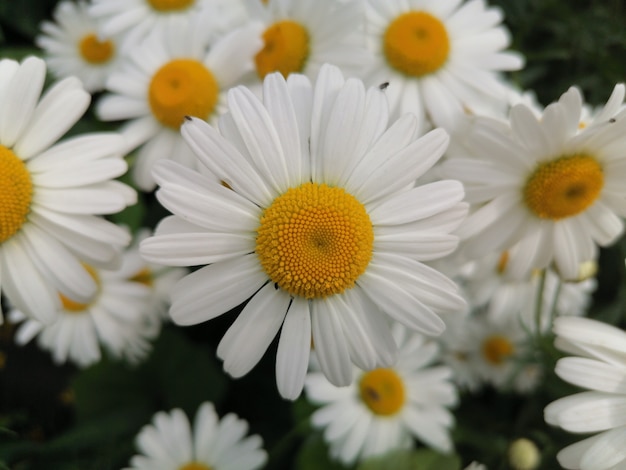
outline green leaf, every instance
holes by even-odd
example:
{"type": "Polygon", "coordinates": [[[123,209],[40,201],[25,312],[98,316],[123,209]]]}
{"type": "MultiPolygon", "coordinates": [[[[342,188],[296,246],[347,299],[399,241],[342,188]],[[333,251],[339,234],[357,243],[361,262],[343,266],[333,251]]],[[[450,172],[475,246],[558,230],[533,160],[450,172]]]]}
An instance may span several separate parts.
{"type": "Polygon", "coordinates": [[[297,455],[295,469],[298,470],[345,470],[350,467],[344,466],[338,462],[330,459],[327,446],[324,442],[321,433],[313,433],[304,442],[297,455]]]}

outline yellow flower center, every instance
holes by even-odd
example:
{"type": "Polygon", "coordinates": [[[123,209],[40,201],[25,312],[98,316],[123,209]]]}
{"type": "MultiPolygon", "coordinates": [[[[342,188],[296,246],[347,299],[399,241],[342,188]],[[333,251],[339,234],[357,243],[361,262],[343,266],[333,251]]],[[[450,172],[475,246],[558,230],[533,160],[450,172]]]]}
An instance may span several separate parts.
{"type": "Polygon", "coordinates": [[[405,391],[403,381],[393,369],[379,368],[368,372],[363,375],[359,383],[360,398],[365,404],[374,414],[386,416],[392,415],[396,413],[401,409],[405,402],[405,391]]]}
{"type": "Polygon", "coordinates": [[[602,167],[593,156],[583,154],[565,156],[540,164],[529,177],[523,189],[524,201],[530,210],[539,218],[557,220],[579,214],[592,204],[599,196],[604,184],[604,177],[602,167]]]}
{"type": "Polygon", "coordinates": [[[299,23],[289,20],[284,20],[276,23],[269,27],[263,34],[264,46],[255,56],[255,60],[257,72],[260,78],[264,78],[269,73],[279,71],[285,78],[292,73],[300,72],[304,69],[309,53],[309,36],[307,30],[299,23]]]}
{"type": "Polygon", "coordinates": [[[183,10],[189,7],[195,3],[195,0],[147,0],[148,4],[155,10],[162,12],[166,12],[178,10],[183,10]]]}
{"type": "Polygon", "coordinates": [[[324,184],[306,183],[298,187],[292,188],[274,200],[264,213],[257,230],[256,251],[262,266],[272,281],[292,295],[312,299],[338,294],[354,286],[355,281],[365,270],[371,258],[374,238],[372,224],[364,206],[341,188],[331,187],[324,184]]]}
{"type": "Polygon", "coordinates": [[[150,287],[154,284],[152,273],[148,268],[144,268],[138,272],[132,277],[129,280],[133,282],[137,282],[150,287]]]}
{"type": "Polygon", "coordinates": [[[510,357],[514,352],[514,346],[507,337],[500,335],[493,335],[488,337],[483,341],[482,350],[483,355],[489,364],[500,365],[510,357]]]}
{"type": "Polygon", "coordinates": [[[206,464],[199,462],[194,461],[185,464],[177,469],[180,470],[212,470],[212,467],[206,464]]]}
{"type": "Polygon", "coordinates": [[[190,59],[178,59],[170,62],[161,67],[152,78],[149,88],[149,103],[154,116],[162,125],[178,130],[186,115],[206,119],[211,115],[218,100],[219,86],[212,73],[200,62],[190,59]]]}
{"type": "Polygon", "coordinates": [[[4,242],[17,233],[25,222],[29,213],[33,194],[33,188],[31,180],[30,173],[24,163],[8,148],[0,145],[0,243],[4,242]]]}
{"type": "Polygon", "coordinates": [[[105,63],[111,59],[115,51],[114,45],[111,40],[100,41],[95,34],[90,34],[84,37],[83,37],[79,44],[80,53],[83,59],[87,62],[96,65],[105,63]]]}
{"type": "MultiPolygon", "coordinates": [[[[86,304],[80,303],[73,300],[60,293],[59,294],[63,308],[66,312],[73,313],[80,313],[87,309],[90,305],[90,303],[86,304]]],[[[84,267],[88,272],[94,280],[99,287],[100,284],[99,276],[96,270],[92,267],[88,265],[84,264],[84,267]]],[[[94,300],[97,295],[97,292],[94,296],[94,300]]]]}
{"type": "Polygon", "coordinates": [[[412,11],[400,15],[391,22],[384,35],[383,42],[383,50],[388,62],[392,67],[406,75],[417,77],[421,77],[437,71],[446,61],[449,54],[450,44],[446,28],[441,21],[428,13],[420,11],[412,11]]]}

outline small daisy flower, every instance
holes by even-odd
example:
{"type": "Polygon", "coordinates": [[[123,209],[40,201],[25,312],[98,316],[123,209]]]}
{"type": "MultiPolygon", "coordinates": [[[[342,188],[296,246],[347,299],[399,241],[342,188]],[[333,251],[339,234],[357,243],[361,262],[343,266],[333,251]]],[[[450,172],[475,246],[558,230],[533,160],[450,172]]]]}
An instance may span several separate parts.
{"type": "Polygon", "coordinates": [[[152,424],[144,426],[136,438],[136,446],[142,454],[133,456],[127,470],[259,470],[267,460],[267,454],[262,448],[262,438],[257,435],[246,436],[248,429],[248,423],[230,412],[220,420],[212,403],[206,402],[199,406],[192,428],[187,417],[181,409],[175,409],[168,413],[160,412],[154,416],[152,424]]]}
{"type": "Polygon", "coordinates": [[[205,26],[199,20],[192,23],[170,20],[166,26],[156,31],[128,56],[118,71],[112,74],[106,86],[113,94],[103,96],[95,110],[99,118],[105,121],[131,119],[121,131],[127,142],[127,152],[142,145],[137,153],[132,172],[135,183],[144,191],[152,191],[156,185],[151,172],[154,161],[170,158],[190,166],[194,163],[195,157],[180,135],[179,129],[185,115],[213,121],[224,108],[223,102],[226,91],[237,83],[253,66],[252,58],[261,45],[258,35],[259,29],[254,25],[235,30],[211,44],[205,26]]]}
{"type": "Polygon", "coordinates": [[[122,137],[112,133],[95,133],[76,136],[61,142],[56,141],[79,120],[89,105],[90,97],[78,79],[71,77],[57,83],[40,99],[46,73],[45,61],[30,56],[20,64],[11,60],[0,60],[0,268],[1,290],[15,307],[36,319],[45,322],[53,321],[60,306],[58,291],[78,302],[87,302],[95,293],[98,287],[79,260],[101,267],[114,266],[119,260],[119,251],[130,242],[130,235],[124,230],[96,215],[116,213],[136,201],[136,194],[130,187],[111,179],[126,173],[127,166],[121,155],[122,137]]]}
{"type": "Polygon", "coordinates": [[[547,423],[574,433],[598,433],[562,449],[556,457],[563,468],[567,469],[594,470],[610,470],[622,468],[626,465],[626,415],[625,411],[626,397],[626,359],[626,333],[618,328],[592,319],[579,317],[560,317],[554,321],[554,330],[556,337],[555,345],[560,349],[575,356],[558,359],[555,369],[556,374],[565,381],[588,390],[552,402],[545,408],[544,415],[547,423]]]}
{"type": "Polygon", "coordinates": [[[379,368],[366,372],[354,369],[355,380],[351,386],[337,387],[328,382],[323,374],[316,372],[309,373],[306,379],[306,395],[311,402],[323,406],[312,414],[311,421],[314,427],[324,429],[324,438],[329,445],[331,455],[345,464],[350,464],[370,457],[382,455],[393,450],[412,448],[414,437],[428,446],[442,452],[450,452],[453,446],[448,431],[455,421],[448,408],[457,404],[457,390],[451,382],[452,371],[447,367],[433,365],[439,356],[437,344],[421,335],[409,332],[399,325],[394,324],[394,337],[399,347],[397,361],[392,368],[379,368]]]}
{"type": "Polygon", "coordinates": [[[278,389],[284,397],[295,398],[300,394],[308,363],[312,335],[322,370],[334,385],[348,385],[352,379],[352,362],[365,370],[392,364],[396,348],[385,320],[390,317],[415,330],[436,336],[446,327],[437,313],[462,311],[465,305],[453,281],[421,262],[454,252],[458,240],[448,233],[460,224],[467,209],[460,183],[449,180],[413,187],[415,180],[440,158],[449,139],[443,130],[435,130],[418,139],[416,117],[407,114],[387,129],[387,101],[378,86],[367,90],[359,79],[344,79],[337,66],[323,66],[314,89],[307,77],[294,73],[286,80],[278,72],[265,77],[263,102],[245,86],[229,90],[228,113],[219,118],[219,130],[198,119],[189,119],[181,132],[211,176],[206,176],[166,160],[155,167],[159,201],[174,214],[160,223],[154,236],[141,243],[141,254],[151,262],[181,266],[209,264],[182,279],[174,288],[170,313],[176,324],[189,325],[209,320],[249,300],[216,349],[226,371],[234,377],[244,376],[260,359],[282,326],[276,364],[278,389]]]}
{"type": "Polygon", "coordinates": [[[453,130],[456,118],[475,106],[483,108],[485,99],[502,100],[506,98],[507,90],[497,72],[519,70],[524,62],[519,55],[504,50],[510,43],[509,33],[501,24],[503,17],[501,10],[487,6],[484,0],[455,1],[397,0],[367,0],[366,34],[369,46],[375,57],[375,63],[367,75],[369,84],[389,83],[387,90],[392,111],[399,115],[408,112],[415,112],[424,128],[431,124],[453,130]]]}
{"type": "Polygon", "coordinates": [[[113,37],[102,39],[98,34],[98,23],[89,15],[87,3],[83,1],[76,2],[65,0],[57,4],[53,14],[54,21],[44,21],[41,26],[42,34],[36,37],[35,41],[38,46],[43,49],[45,59],[50,70],[59,78],[64,78],[70,76],[76,76],[82,81],[86,90],[92,93],[103,90],[106,79],[118,65],[120,54],[118,41],[113,37]]]}
{"type": "Polygon", "coordinates": [[[526,105],[514,105],[510,115],[510,124],[487,118],[477,118],[468,145],[473,149],[469,158],[455,158],[443,163],[443,175],[462,180],[467,192],[467,200],[476,206],[457,233],[464,239],[463,250],[469,258],[479,258],[495,251],[504,251],[517,244],[515,255],[510,251],[511,269],[519,273],[527,273],[553,265],[563,279],[579,279],[582,264],[596,259],[599,246],[612,244],[623,231],[622,217],[626,216],[626,186],[622,183],[626,177],[626,111],[609,118],[616,94],[623,98],[623,85],[618,85],[607,106],[590,125],[580,129],[582,98],[577,88],[572,88],[556,102],[546,108],[539,120],[526,105]]]}
{"type": "Polygon", "coordinates": [[[58,318],[54,323],[47,325],[33,319],[28,319],[18,310],[11,311],[8,318],[13,322],[25,322],[18,327],[15,338],[18,344],[25,344],[36,337],[40,348],[51,351],[54,362],[61,364],[70,361],[81,367],[86,367],[101,360],[101,349],[106,349],[113,357],[125,359],[132,363],[136,363],[145,357],[150,349],[150,341],[159,331],[160,319],[156,318],[147,310],[151,293],[148,287],[140,283],[128,280],[121,270],[110,271],[86,265],[88,271],[99,288],[96,293],[88,302],[82,303],[76,302],[60,294],[61,307],[58,318]]]}

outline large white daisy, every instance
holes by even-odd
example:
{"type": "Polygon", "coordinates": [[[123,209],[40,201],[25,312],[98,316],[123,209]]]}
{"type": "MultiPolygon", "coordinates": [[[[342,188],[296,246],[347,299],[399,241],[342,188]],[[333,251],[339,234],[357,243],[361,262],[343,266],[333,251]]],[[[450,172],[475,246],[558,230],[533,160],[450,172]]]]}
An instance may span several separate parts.
{"type": "Polygon", "coordinates": [[[626,333],[616,327],[591,319],[579,317],[560,317],[554,321],[554,330],[556,337],[555,345],[560,349],[576,356],[562,358],[556,363],[555,373],[564,380],[587,390],[570,396],[558,399],[547,406],[544,413],[546,422],[574,433],[597,433],[561,450],[557,456],[559,462],[565,469],[596,470],[615,470],[624,468],[626,464],[626,377],[626,333]]]}
{"type": "Polygon", "coordinates": [[[509,34],[501,24],[503,17],[501,10],[487,6],[483,0],[367,0],[366,32],[368,44],[376,59],[367,76],[368,84],[390,83],[387,90],[392,111],[399,114],[414,112],[423,126],[443,126],[450,130],[454,128],[457,117],[465,112],[484,108],[486,100],[505,100],[508,93],[507,86],[503,84],[498,72],[520,69],[523,64],[522,58],[517,54],[503,50],[510,44],[509,34]]]}
{"type": "Polygon", "coordinates": [[[464,240],[464,251],[469,257],[476,258],[497,251],[503,251],[516,244],[516,250],[509,252],[510,269],[521,274],[553,265],[563,279],[579,279],[582,264],[597,258],[597,245],[605,246],[614,242],[624,229],[621,217],[626,216],[626,187],[623,183],[626,177],[626,112],[610,115],[624,99],[624,86],[618,85],[603,112],[599,113],[592,123],[580,130],[582,99],[580,92],[573,87],[556,102],[547,107],[539,119],[530,108],[522,104],[513,107],[509,123],[487,118],[476,118],[467,146],[472,150],[468,158],[455,158],[443,163],[443,174],[463,181],[469,202],[475,205],[475,209],[457,232],[464,240]]]}
{"type": "Polygon", "coordinates": [[[258,361],[282,326],[276,364],[278,388],[283,397],[295,398],[300,394],[307,367],[312,335],[322,370],[334,385],[347,385],[352,381],[352,361],[364,370],[392,364],[396,347],[385,321],[387,315],[416,330],[435,335],[445,328],[437,313],[456,312],[465,307],[453,281],[420,262],[446,255],[457,247],[457,238],[448,233],[460,224],[466,212],[462,187],[457,181],[441,181],[413,188],[414,181],[439,159],[449,139],[443,130],[435,130],[418,139],[416,117],[407,114],[388,128],[386,96],[376,87],[367,90],[358,79],[345,80],[337,67],[323,66],[314,89],[306,76],[292,73],[286,81],[278,72],[265,77],[263,103],[244,86],[229,91],[229,112],[219,119],[219,130],[198,119],[190,119],[182,126],[182,134],[213,177],[205,176],[169,161],[157,166],[155,176],[161,187],[156,194],[163,205],[175,214],[158,225],[155,236],[141,243],[141,252],[148,260],[170,265],[208,265],[184,278],[173,290],[171,314],[175,322],[185,325],[208,321],[252,297],[219,344],[217,352],[227,372],[237,378],[247,373],[258,361]]]}
{"type": "Polygon", "coordinates": [[[123,470],[255,470],[261,468],[267,460],[267,454],[262,448],[262,438],[257,435],[246,436],[248,429],[248,423],[231,412],[220,419],[211,403],[205,402],[198,408],[192,428],[187,417],[181,409],[175,409],[168,413],[160,412],[154,416],[152,424],[144,426],[136,438],[136,444],[141,454],[133,456],[128,467],[123,470]]]}
{"type": "Polygon", "coordinates": [[[311,419],[313,426],[324,430],[324,438],[329,445],[331,455],[346,464],[387,453],[394,450],[412,448],[414,437],[430,447],[443,452],[451,451],[452,445],[448,430],[455,422],[449,408],[457,403],[457,391],[451,380],[453,371],[445,366],[435,366],[439,352],[437,344],[421,335],[409,332],[399,324],[395,324],[393,330],[394,338],[398,345],[398,358],[393,367],[376,369],[365,372],[354,368],[355,383],[347,387],[338,387],[331,384],[322,373],[310,372],[306,379],[306,394],[309,400],[322,407],[312,414],[311,419]]]}
{"type": "Polygon", "coordinates": [[[140,145],[132,171],[133,179],[141,189],[147,191],[154,189],[156,183],[150,172],[155,161],[170,158],[190,167],[196,159],[180,135],[179,129],[185,115],[212,121],[224,108],[223,102],[226,91],[237,83],[248,72],[253,69],[253,56],[261,46],[258,25],[253,24],[233,31],[213,42],[211,33],[200,20],[188,22],[171,18],[164,27],[154,31],[140,46],[132,51],[119,70],[111,75],[105,86],[114,94],[104,96],[96,108],[97,117],[106,121],[131,119],[121,130],[127,142],[126,150],[130,151],[140,145]]]}
{"type": "Polygon", "coordinates": [[[115,265],[122,247],[129,243],[131,237],[125,230],[95,215],[114,213],[135,202],[136,194],[131,188],[112,179],[125,173],[127,166],[121,155],[122,137],[113,133],[85,134],[55,143],[84,114],[91,98],[78,79],[72,77],[57,83],[39,100],[46,73],[45,61],[30,56],[20,64],[11,60],[0,60],[0,287],[12,304],[28,315],[44,322],[53,320],[60,305],[57,291],[79,302],[88,301],[98,288],[79,260],[101,267],[115,265]]]}

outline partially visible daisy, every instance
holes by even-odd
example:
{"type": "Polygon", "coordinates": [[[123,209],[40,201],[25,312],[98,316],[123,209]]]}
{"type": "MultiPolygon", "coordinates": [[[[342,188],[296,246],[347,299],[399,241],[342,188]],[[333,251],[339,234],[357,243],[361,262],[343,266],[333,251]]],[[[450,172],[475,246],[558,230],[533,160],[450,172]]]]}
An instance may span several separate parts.
{"type": "Polygon", "coordinates": [[[618,328],[593,319],[578,317],[560,317],[554,321],[554,330],[556,337],[555,345],[560,349],[576,356],[561,358],[557,363],[555,369],[556,374],[565,381],[588,390],[552,402],[545,409],[544,414],[546,422],[574,433],[597,433],[563,449],[558,453],[557,458],[562,467],[567,469],[594,470],[611,470],[623,468],[626,464],[626,385],[626,333],[618,328]]]}
{"type": "Polygon", "coordinates": [[[450,130],[454,129],[456,118],[475,106],[483,108],[485,99],[503,101],[508,91],[497,73],[519,69],[524,65],[521,56],[512,52],[504,51],[510,43],[510,36],[502,24],[503,15],[500,9],[487,6],[484,0],[455,1],[395,0],[367,0],[366,30],[369,47],[375,55],[375,62],[368,74],[368,84],[390,83],[386,91],[390,99],[391,110],[396,116],[408,112],[416,113],[423,129],[432,126],[442,126],[450,130]]]}
{"type": "Polygon", "coordinates": [[[170,314],[175,322],[187,326],[209,320],[249,300],[216,349],[227,373],[239,378],[252,369],[281,329],[276,366],[278,388],[283,397],[294,398],[300,394],[308,363],[311,335],[323,373],[336,385],[348,385],[352,380],[352,362],[364,369],[392,365],[396,348],[385,320],[390,317],[415,330],[434,335],[440,334],[445,326],[438,313],[463,311],[465,304],[452,280],[422,263],[455,251],[458,239],[449,233],[461,223],[467,209],[459,182],[447,180],[414,187],[415,180],[440,158],[449,139],[443,130],[435,130],[419,138],[415,116],[406,115],[388,128],[387,101],[378,86],[367,90],[358,79],[345,80],[337,66],[324,65],[313,88],[308,77],[292,73],[287,80],[278,72],[265,77],[263,101],[243,86],[228,91],[229,112],[220,117],[218,129],[192,117],[182,126],[182,133],[211,177],[166,160],[155,166],[159,201],[174,214],[161,222],[154,236],[142,242],[141,253],[148,261],[181,266],[209,264],[180,280],[173,290],[170,314]]]}
{"type": "Polygon", "coordinates": [[[168,413],[159,412],[154,416],[152,424],[144,426],[136,438],[136,445],[141,454],[131,457],[130,465],[123,470],[259,470],[267,460],[267,454],[262,448],[262,438],[257,435],[246,436],[248,429],[248,423],[231,412],[220,419],[215,411],[213,404],[205,402],[198,408],[192,428],[188,418],[181,409],[175,409],[168,413]]]}
{"type": "Polygon", "coordinates": [[[188,22],[171,19],[162,28],[155,31],[126,58],[119,70],[111,75],[105,87],[113,93],[103,97],[97,105],[96,112],[99,118],[105,121],[131,119],[121,130],[127,142],[126,152],[140,146],[132,170],[133,179],[141,190],[150,191],[156,186],[151,172],[154,162],[164,159],[172,159],[192,167],[196,158],[180,136],[180,127],[186,115],[212,121],[224,110],[224,97],[228,89],[238,83],[244,75],[253,69],[253,56],[261,46],[258,27],[254,24],[233,31],[212,42],[204,24],[200,20],[188,22]]]}
{"type": "Polygon", "coordinates": [[[53,13],[54,21],[44,21],[41,25],[41,34],[35,38],[35,42],[44,52],[44,57],[50,70],[59,78],[64,78],[72,75],[78,77],[83,83],[86,90],[93,93],[103,89],[106,80],[111,72],[118,64],[120,57],[119,43],[116,37],[111,37],[104,39],[99,36],[98,25],[97,21],[89,15],[87,3],[83,1],[76,2],[67,0],[58,3],[53,13]]]}
{"type": "Polygon", "coordinates": [[[331,384],[322,373],[310,372],[306,379],[306,395],[312,403],[323,406],[312,414],[311,419],[313,426],[324,430],[324,439],[329,444],[331,455],[345,464],[350,464],[370,457],[382,455],[393,450],[412,448],[414,438],[441,452],[450,452],[453,445],[449,435],[449,429],[455,422],[449,408],[457,404],[457,391],[451,380],[452,372],[448,367],[435,365],[439,352],[437,344],[421,335],[409,332],[398,324],[394,324],[394,338],[398,345],[398,358],[393,367],[376,369],[366,372],[354,368],[354,383],[347,387],[338,387],[331,384]]]}
{"type": "Polygon", "coordinates": [[[14,310],[9,313],[9,320],[13,322],[25,322],[18,327],[15,338],[17,344],[24,344],[36,337],[40,347],[51,352],[55,363],[72,362],[83,368],[101,360],[101,350],[105,349],[115,358],[122,358],[134,364],[144,358],[151,348],[150,341],[158,333],[161,320],[149,311],[151,292],[149,286],[126,279],[124,271],[99,269],[86,265],[87,269],[98,286],[98,290],[88,302],[79,303],[59,294],[61,306],[57,320],[49,325],[28,318],[18,310],[14,310]]]}
{"type": "Polygon", "coordinates": [[[114,266],[118,261],[121,249],[130,242],[130,236],[125,230],[97,215],[116,213],[137,200],[132,188],[111,179],[126,173],[127,166],[121,155],[122,137],[112,133],[94,133],[75,136],[61,142],[56,141],[79,120],[89,105],[90,97],[78,79],[71,77],[57,83],[40,99],[46,73],[45,61],[30,56],[20,64],[11,60],[0,60],[0,288],[13,305],[26,314],[44,322],[53,321],[60,306],[58,291],[77,302],[86,302],[96,293],[97,285],[82,265],[81,260],[98,267],[114,266]]]}
{"type": "Polygon", "coordinates": [[[467,192],[467,200],[476,207],[457,232],[464,239],[463,250],[469,258],[478,258],[494,251],[504,251],[516,244],[516,254],[510,252],[509,262],[512,270],[522,274],[551,266],[566,280],[579,279],[582,264],[597,259],[597,245],[605,246],[614,242],[623,231],[622,217],[626,216],[626,186],[622,183],[626,177],[626,111],[611,116],[616,96],[623,99],[623,85],[618,85],[606,107],[607,112],[600,112],[593,124],[580,129],[582,97],[578,89],[572,87],[559,100],[546,108],[539,120],[526,105],[516,105],[511,111],[509,124],[487,118],[477,118],[468,145],[473,150],[469,158],[455,158],[443,163],[443,174],[463,181],[467,192]]]}

